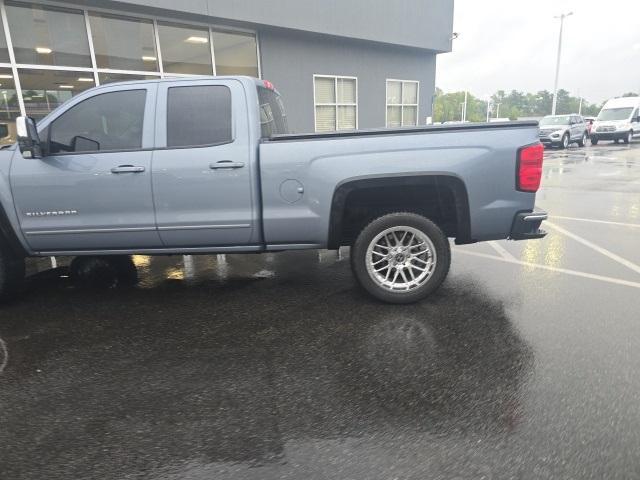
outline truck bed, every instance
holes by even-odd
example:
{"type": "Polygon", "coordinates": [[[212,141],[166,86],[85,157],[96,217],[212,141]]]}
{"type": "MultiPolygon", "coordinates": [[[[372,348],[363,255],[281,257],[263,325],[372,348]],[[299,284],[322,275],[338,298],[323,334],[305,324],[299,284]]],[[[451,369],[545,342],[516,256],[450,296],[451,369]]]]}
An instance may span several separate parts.
{"type": "Polygon", "coordinates": [[[362,130],[319,133],[285,134],[277,135],[262,140],[264,142],[280,142],[302,140],[330,139],[339,138],[368,137],[374,136],[439,133],[462,131],[485,130],[492,130],[510,128],[515,128],[538,127],[538,121],[514,121],[510,122],[474,123],[463,124],[433,125],[411,127],[366,129],[362,130]]]}

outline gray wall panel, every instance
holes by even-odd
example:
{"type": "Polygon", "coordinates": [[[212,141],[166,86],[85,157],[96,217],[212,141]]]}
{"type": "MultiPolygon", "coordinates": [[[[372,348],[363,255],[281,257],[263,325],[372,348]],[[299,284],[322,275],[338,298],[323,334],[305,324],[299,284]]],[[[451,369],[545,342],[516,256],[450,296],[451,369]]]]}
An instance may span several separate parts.
{"type": "Polygon", "coordinates": [[[288,111],[290,128],[297,133],[314,131],[313,74],[354,76],[358,78],[358,106],[359,128],[385,127],[386,99],[386,78],[420,81],[419,123],[423,124],[430,113],[435,77],[435,54],[424,51],[343,39],[282,31],[267,30],[258,32],[260,36],[263,78],[271,80],[282,94],[288,111]]]}
{"type": "Polygon", "coordinates": [[[338,36],[429,49],[440,52],[450,51],[454,0],[230,0],[125,0],[121,1],[101,0],[70,0],[70,3],[140,11],[141,7],[170,15],[171,11],[181,12],[177,17],[186,18],[183,14],[194,15],[193,20],[210,21],[217,19],[222,21],[241,22],[338,36]]]}

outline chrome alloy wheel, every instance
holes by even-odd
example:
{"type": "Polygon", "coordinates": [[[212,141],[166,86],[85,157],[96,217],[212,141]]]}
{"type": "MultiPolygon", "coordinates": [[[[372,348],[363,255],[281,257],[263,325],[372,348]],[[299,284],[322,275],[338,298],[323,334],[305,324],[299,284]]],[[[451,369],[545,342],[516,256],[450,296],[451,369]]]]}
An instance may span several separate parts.
{"type": "Polygon", "coordinates": [[[397,226],[385,230],[376,236],[369,245],[366,255],[366,265],[368,274],[377,284],[390,291],[398,292],[415,290],[425,284],[432,276],[437,262],[437,258],[434,245],[428,236],[420,230],[406,226],[397,226]]]}

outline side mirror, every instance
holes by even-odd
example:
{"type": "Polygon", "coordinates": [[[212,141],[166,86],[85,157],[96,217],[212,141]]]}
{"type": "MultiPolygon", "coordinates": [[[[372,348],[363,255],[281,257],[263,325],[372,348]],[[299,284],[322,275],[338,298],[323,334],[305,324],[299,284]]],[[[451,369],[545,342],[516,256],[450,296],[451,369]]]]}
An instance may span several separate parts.
{"type": "Polygon", "coordinates": [[[24,158],[30,159],[33,158],[42,158],[42,149],[35,122],[33,118],[26,116],[21,116],[16,119],[16,127],[18,143],[21,152],[24,158]]]}

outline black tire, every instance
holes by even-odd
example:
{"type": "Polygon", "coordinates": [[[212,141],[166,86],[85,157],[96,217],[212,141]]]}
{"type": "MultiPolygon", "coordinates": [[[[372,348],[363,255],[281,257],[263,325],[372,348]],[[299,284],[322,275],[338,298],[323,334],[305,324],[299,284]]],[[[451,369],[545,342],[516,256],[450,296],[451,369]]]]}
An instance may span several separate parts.
{"type": "Polygon", "coordinates": [[[137,270],[130,257],[126,256],[81,256],[73,259],[70,265],[70,276],[72,280],[76,285],[84,288],[99,289],[112,288],[135,285],[138,279],[137,274],[137,270]]]}
{"type": "Polygon", "coordinates": [[[629,144],[632,142],[633,138],[633,131],[629,131],[628,133],[623,139],[624,144],[629,144]]]}
{"type": "Polygon", "coordinates": [[[405,304],[414,303],[423,299],[435,291],[445,279],[449,271],[451,259],[450,245],[446,236],[436,224],[424,217],[413,213],[391,213],[378,218],[370,223],[360,232],[351,249],[351,267],[355,277],[360,285],[372,296],[386,303],[399,304],[405,304]],[[394,291],[383,286],[375,281],[369,273],[367,267],[367,254],[370,244],[382,233],[393,227],[408,227],[419,232],[429,240],[433,246],[436,260],[433,270],[423,283],[411,290],[403,291],[394,291]]]}
{"type": "Polygon", "coordinates": [[[598,145],[599,139],[597,138],[591,137],[590,142],[591,140],[591,145],[595,146],[598,145]]]}
{"type": "Polygon", "coordinates": [[[569,146],[571,142],[570,141],[570,135],[567,133],[565,133],[562,138],[560,145],[560,148],[563,149],[567,149],[569,146]]]}
{"type": "Polygon", "coordinates": [[[585,147],[588,137],[588,133],[586,132],[584,132],[582,137],[578,142],[579,147],[585,147]]]}
{"type": "Polygon", "coordinates": [[[618,138],[614,139],[614,143],[617,144],[619,144],[620,140],[621,139],[616,139],[618,138]]]}
{"type": "Polygon", "coordinates": [[[23,288],[25,276],[25,262],[24,258],[15,256],[7,249],[0,247],[0,302],[5,302],[14,298],[23,288]]]}

